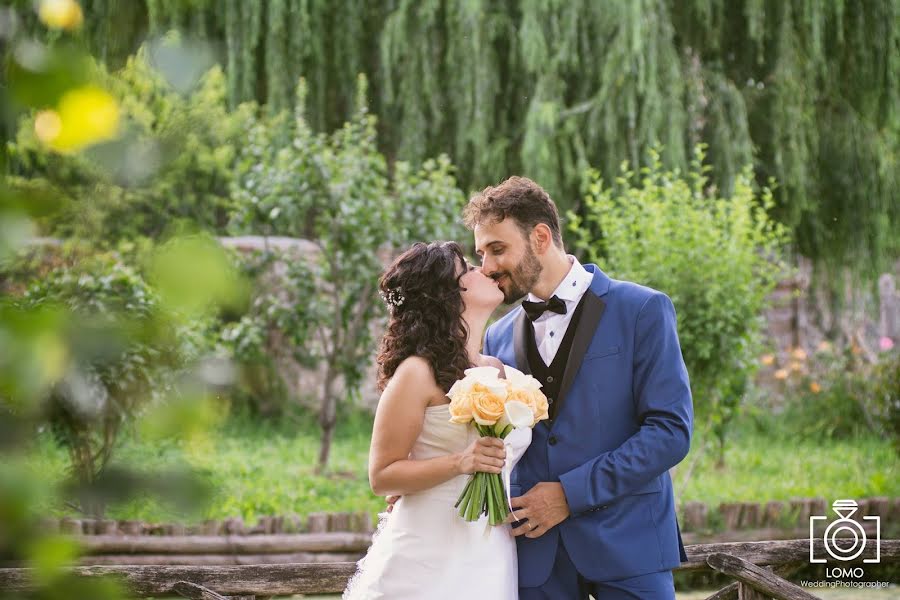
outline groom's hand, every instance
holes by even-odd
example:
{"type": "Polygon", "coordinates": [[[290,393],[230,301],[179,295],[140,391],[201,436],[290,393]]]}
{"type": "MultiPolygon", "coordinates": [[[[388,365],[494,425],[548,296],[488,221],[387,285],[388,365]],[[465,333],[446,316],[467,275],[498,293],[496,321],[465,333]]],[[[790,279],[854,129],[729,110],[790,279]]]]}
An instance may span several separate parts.
{"type": "Polygon", "coordinates": [[[512,498],[510,503],[515,515],[511,513],[507,519],[508,524],[527,519],[527,521],[511,530],[514,536],[524,535],[529,538],[536,538],[564,520],[571,514],[562,485],[558,482],[540,482],[522,496],[512,498]]]}

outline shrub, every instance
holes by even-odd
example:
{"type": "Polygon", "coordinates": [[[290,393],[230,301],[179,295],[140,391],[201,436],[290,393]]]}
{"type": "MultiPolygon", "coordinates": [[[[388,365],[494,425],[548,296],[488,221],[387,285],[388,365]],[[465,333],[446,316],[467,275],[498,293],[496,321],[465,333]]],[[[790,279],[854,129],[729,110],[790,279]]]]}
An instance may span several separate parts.
{"type": "Polygon", "coordinates": [[[836,349],[830,342],[822,342],[810,358],[802,349],[791,350],[788,363],[774,371],[775,379],[787,400],[782,414],[778,417],[791,434],[818,438],[846,439],[868,433],[891,438],[896,445],[900,439],[900,361],[897,351],[881,352],[874,364],[868,361],[855,344],[836,349]]]}
{"type": "Polygon", "coordinates": [[[611,186],[605,186],[598,172],[589,172],[582,213],[570,215],[570,229],[586,259],[601,264],[612,277],[634,281],[669,294],[678,314],[678,332],[698,412],[711,422],[722,450],[728,425],[733,418],[753,374],[763,325],[761,317],[771,291],[784,272],[780,251],[785,240],[784,230],[767,215],[773,203],[769,188],[756,193],[749,168],[736,181],[730,198],[719,197],[714,187],[709,188],[702,147],[698,147],[690,172],[683,174],[662,169],[658,154],[652,153],[652,165],[635,174],[626,164],[611,186]]]}
{"type": "Polygon", "coordinates": [[[890,352],[882,354],[879,361],[873,369],[872,375],[868,380],[867,397],[882,433],[890,438],[899,456],[900,454],[900,352],[896,348],[890,352]]]}
{"type": "Polygon", "coordinates": [[[286,274],[299,285],[285,291],[290,300],[258,298],[266,322],[263,326],[258,319],[247,323],[242,331],[261,340],[265,330],[280,329],[284,341],[305,355],[306,362],[323,368],[323,382],[316,393],[323,436],[319,467],[325,467],[340,402],[354,394],[372,352],[371,322],[384,312],[376,292],[378,276],[392,253],[416,240],[454,239],[464,235],[459,217],[464,198],[455,183],[452,166],[446,157],[426,161],[420,168],[397,162],[390,173],[386,159],[377,149],[376,121],[366,107],[366,79],[360,76],[356,115],[341,128],[330,134],[313,134],[303,115],[305,88],[302,80],[298,86],[298,108],[291,120],[284,114],[254,122],[239,158],[234,194],[236,205],[232,226],[233,232],[291,236],[310,240],[314,247],[305,264],[294,264],[286,274]]]}
{"type": "Polygon", "coordinates": [[[33,118],[22,119],[15,142],[9,147],[11,182],[18,187],[27,187],[42,179],[53,187],[64,191],[68,200],[65,209],[43,221],[45,233],[60,237],[79,237],[107,247],[114,247],[119,240],[143,236],[160,239],[176,222],[189,222],[193,227],[222,232],[229,220],[231,186],[236,148],[241,140],[245,123],[254,109],[250,104],[230,113],[225,106],[225,77],[217,66],[204,75],[197,88],[188,96],[181,95],[150,65],[147,49],[143,47],[120,71],[104,76],[106,85],[118,101],[124,124],[123,136],[78,154],[60,154],[50,149],[36,137],[33,118]]]}

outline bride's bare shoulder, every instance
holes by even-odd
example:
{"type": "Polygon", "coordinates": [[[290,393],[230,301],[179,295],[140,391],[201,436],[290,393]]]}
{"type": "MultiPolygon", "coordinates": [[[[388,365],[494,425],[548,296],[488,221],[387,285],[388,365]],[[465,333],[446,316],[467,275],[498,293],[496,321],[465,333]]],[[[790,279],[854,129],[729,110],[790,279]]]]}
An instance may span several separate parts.
{"type": "Polygon", "coordinates": [[[418,386],[428,386],[435,387],[437,386],[430,363],[424,358],[416,355],[412,355],[404,359],[397,367],[393,377],[390,379],[401,381],[405,384],[414,384],[418,386]]]}
{"type": "Polygon", "coordinates": [[[491,356],[481,355],[481,366],[489,366],[494,367],[500,370],[500,376],[505,377],[504,365],[498,358],[491,356]]]}

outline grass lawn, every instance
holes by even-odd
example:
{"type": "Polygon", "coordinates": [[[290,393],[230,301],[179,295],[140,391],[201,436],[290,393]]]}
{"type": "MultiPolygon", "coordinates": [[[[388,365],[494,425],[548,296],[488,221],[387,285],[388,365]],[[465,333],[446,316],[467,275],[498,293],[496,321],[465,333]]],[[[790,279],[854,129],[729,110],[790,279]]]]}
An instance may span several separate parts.
{"type": "Polygon", "coordinates": [[[712,443],[706,443],[702,434],[695,435],[691,453],[674,471],[677,498],[682,501],[702,501],[713,507],[722,502],[784,500],[795,498],[821,497],[829,501],[840,498],[862,498],[878,496],[900,497],[900,477],[898,456],[888,441],[872,436],[841,440],[823,439],[795,439],[781,431],[768,431],[745,427],[736,432],[726,446],[724,467],[717,466],[717,454],[712,443]]]}
{"type": "MultiPolygon", "coordinates": [[[[318,430],[313,417],[262,425],[246,419],[232,419],[203,441],[187,445],[176,442],[150,444],[133,438],[124,441],[116,454],[118,461],[143,469],[172,467],[185,461],[197,469],[213,489],[212,497],[200,511],[189,514],[180,513],[152,498],[110,508],[109,517],[152,521],[193,520],[239,516],[251,524],[261,515],[306,514],[319,511],[370,511],[373,515],[383,508],[383,501],[372,494],[367,485],[366,466],[371,418],[359,412],[342,422],[333,447],[329,473],[320,477],[313,473],[318,450],[318,430]]],[[[872,437],[843,440],[815,439],[792,439],[781,426],[768,429],[748,424],[737,430],[727,446],[724,468],[717,468],[712,443],[705,443],[703,434],[696,433],[691,453],[675,472],[676,495],[681,501],[700,500],[713,507],[724,501],[752,501],[785,500],[796,497],[855,498],[878,496],[900,496],[897,456],[887,441],[872,437]]],[[[46,478],[61,479],[66,472],[66,455],[47,438],[39,440],[29,460],[46,478]]],[[[66,514],[65,507],[40,507],[51,514],[66,514]]]]}

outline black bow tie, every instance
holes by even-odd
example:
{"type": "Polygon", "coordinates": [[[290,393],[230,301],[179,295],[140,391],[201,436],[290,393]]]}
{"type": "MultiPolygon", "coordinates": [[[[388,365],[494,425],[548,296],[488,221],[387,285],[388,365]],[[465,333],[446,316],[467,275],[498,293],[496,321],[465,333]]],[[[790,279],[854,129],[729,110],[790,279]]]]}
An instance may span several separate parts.
{"type": "Polygon", "coordinates": [[[531,302],[526,300],[522,302],[522,306],[530,320],[534,321],[540,317],[547,310],[560,314],[566,314],[567,310],[566,303],[555,295],[546,302],[531,302]]]}

